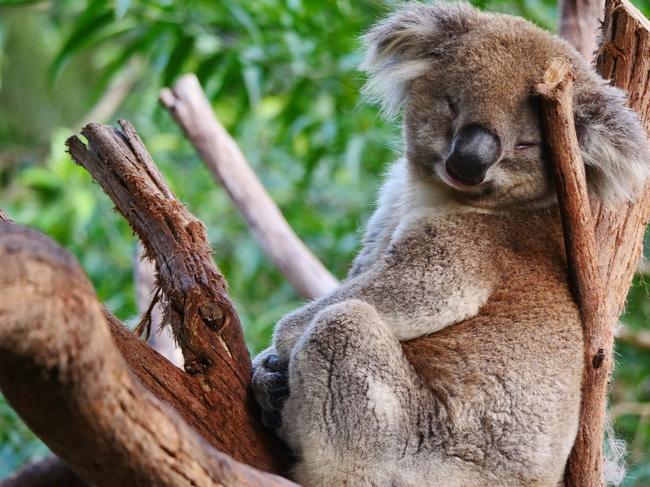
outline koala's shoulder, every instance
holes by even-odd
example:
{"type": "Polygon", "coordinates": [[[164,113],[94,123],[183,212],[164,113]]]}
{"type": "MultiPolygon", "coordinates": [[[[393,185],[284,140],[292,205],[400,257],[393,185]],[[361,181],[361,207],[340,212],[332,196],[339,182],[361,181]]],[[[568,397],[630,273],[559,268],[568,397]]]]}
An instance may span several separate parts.
{"type": "Polygon", "coordinates": [[[447,259],[480,262],[482,267],[486,264],[511,265],[539,265],[555,267],[563,267],[564,259],[562,233],[560,218],[556,209],[495,212],[479,211],[460,208],[453,210],[433,210],[410,216],[402,220],[392,239],[389,252],[398,252],[402,254],[418,255],[424,258],[444,255],[447,259]]]}

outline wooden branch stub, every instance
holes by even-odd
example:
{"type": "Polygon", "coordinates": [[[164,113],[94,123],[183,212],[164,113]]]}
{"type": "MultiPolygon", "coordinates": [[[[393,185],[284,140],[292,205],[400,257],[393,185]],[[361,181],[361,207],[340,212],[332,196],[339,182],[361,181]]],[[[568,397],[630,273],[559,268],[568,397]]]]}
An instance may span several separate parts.
{"type": "Polygon", "coordinates": [[[190,141],[197,150],[217,181],[222,185],[244,218],[252,233],[265,252],[294,287],[300,295],[308,299],[315,299],[329,292],[337,285],[337,281],[295,234],[253,171],[235,142],[215,116],[210,104],[195,75],[186,75],[179,79],[172,89],[163,89],[159,100],[171,113],[190,141]]]}
{"type": "Polygon", "coordinates": [[[70,138],[67,143],[71,156],[92,175],[141,239],[148,257],[155,260],[160,287],[164,295],[164,322],[169,323],[183,352],[186,370],[196,378],[200,386],[188,397],[168,398],[170,402],[197,401],[203,406],[203,419],[194,416],[210,434],[204,437],[214,446],[241,461],[263,470],[280,473],[285,467],[285,452],[275,446],[276,441],[259,421],[259,413],[248,389],[251,373],[251,364],[237,313],[227,294],[225,281],[211,258],[211,252],[202,223],[193,216],[171,192],[133,127],[127,121],[120,121],[120,129],[90,123],[82,132],[88,141],[88,147],[77,137],[70,138]]]}
{"type": "Polygon", "coordinates": [[[92,287],[73,258],[51,240],[35,231],[3,221],[0,225],[0,327],[0,388],[7,400],[32,430],[85,481],[99,487],[119,485],[183,487],[189,485],[222,486],[289,486],[294,484],[278,477],[260,472],[236,461],[211,447],[167,405],[154,397],[134,378],[113,342],[101,307],[95,297],[92,287]]]}
{"type": "Polygon", "coordinates": [[[553,59],[536,91],[542,100],[543,125],[550,156],[553,161],[571,283],[582,316],[585,357],[581,414],[578,435],[568,463],[566,485],[575,487],[603,485],[603,467],[602,444],[604,431],[605,405],[604,399],[612,364],[613,332],[606,314],[604,283],[600,277],[593,224],[585,175],[585,170],[575,130],[572,105],[573,89],[573,76],[569,62],[564,59],[553,59]]]}
{"type": "Polygon", "coordinates": [[[160,285],[168,302],[165,315],[183,351],[186,368],[189,372],[205,374],[215,364],[227,362],[236,372],[244,389],[250,375],[250,361],[236,311],[226,292],[225,281],[211,259],[211,253],[203,225],[189,213],[170,191],[134,129],[127,121],[120,121],[121,132],[109,126],[90,124],[81,131],[89,143],[88,148],[76,136],[68,140],[69,151],[75,161],[89,171],[109,196],[139,236],[149,255],[156,260],[160,285]]]}

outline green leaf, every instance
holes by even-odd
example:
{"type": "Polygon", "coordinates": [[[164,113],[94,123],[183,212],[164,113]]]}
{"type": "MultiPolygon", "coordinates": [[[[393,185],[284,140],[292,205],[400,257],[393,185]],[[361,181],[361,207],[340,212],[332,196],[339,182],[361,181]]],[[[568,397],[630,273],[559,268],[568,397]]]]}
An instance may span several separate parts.
{"type": "Polygon", "coordinates": [[[114,13],[111,9],[97,14],[81,20],[76,26],[63,45],[53,62],[50,69],[50,74],[51,80],[57,79],[73,55],[78,53],[90,44],[93,39],[96,38],[103,28],[110,24],[114,19],[114,13]]]}

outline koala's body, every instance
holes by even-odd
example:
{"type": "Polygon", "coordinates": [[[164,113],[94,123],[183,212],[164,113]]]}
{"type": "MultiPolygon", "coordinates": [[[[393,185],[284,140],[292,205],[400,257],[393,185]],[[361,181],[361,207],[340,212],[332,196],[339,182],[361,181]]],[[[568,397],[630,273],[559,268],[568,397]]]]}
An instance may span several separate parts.
{"type": "Polygon", "coordinates": [[[369,87],[389,112],[404,111],[405,155],[389,169],[375,212],[368,225],[363,246],[347,278],[334,292],[286,316],[277,324],[272,347],[255,358],[254,391],[268,419],[278,414],[277,431],[297,454],[296,479],[306,486],[561,486],[566,461],[577,432],[583,364],[583,344],[579,313],[568,287],[562,232],[549,161],[545,158],[538,103],[531,94],[551,58],[566,57],[575,68],[575,124],[593,195],[609,202],[630,197],[648,173],[648,148],[638,118],[624,106],[624,96],[599,78],[569,45],[519,18],[481,13],[470,6],[410,4],[373,28],[365,38],[368,51],[362,68],[370,74],[369,87]]]}

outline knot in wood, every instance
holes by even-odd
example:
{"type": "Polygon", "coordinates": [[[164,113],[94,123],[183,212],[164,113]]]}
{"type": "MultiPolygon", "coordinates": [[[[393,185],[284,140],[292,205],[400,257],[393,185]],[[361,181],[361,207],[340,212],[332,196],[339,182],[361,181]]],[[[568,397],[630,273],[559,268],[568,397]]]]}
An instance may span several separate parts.
{"type": "Polygon", "coordinates": [[[603,348],[599,348],[597,352],[592,359],[592,365],[594,369],[598,369],[599,368],[603,365],[605,358],[605,353],[603,348]]]}

